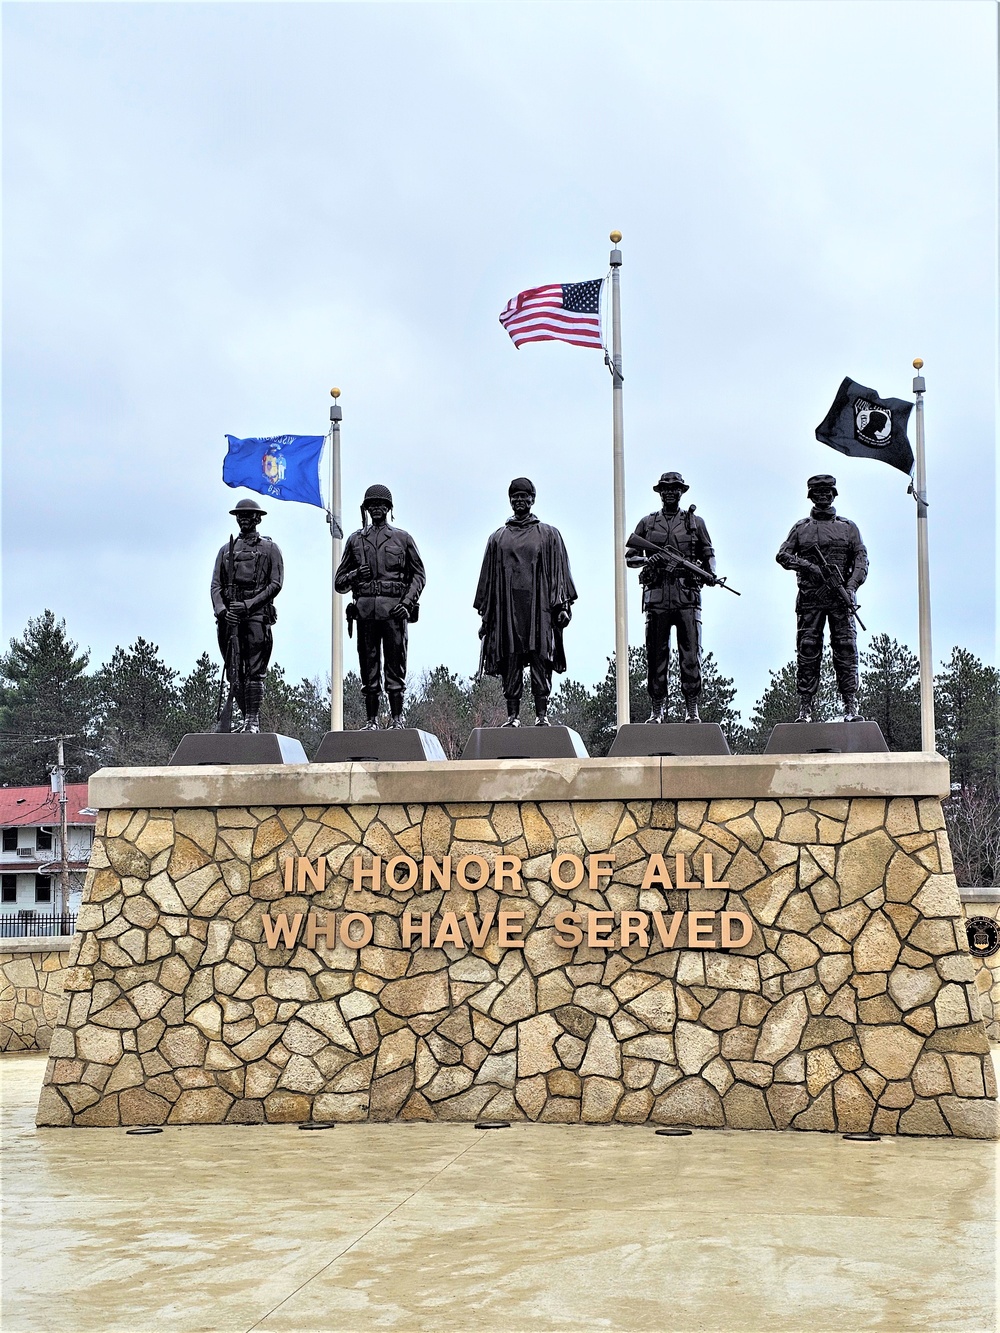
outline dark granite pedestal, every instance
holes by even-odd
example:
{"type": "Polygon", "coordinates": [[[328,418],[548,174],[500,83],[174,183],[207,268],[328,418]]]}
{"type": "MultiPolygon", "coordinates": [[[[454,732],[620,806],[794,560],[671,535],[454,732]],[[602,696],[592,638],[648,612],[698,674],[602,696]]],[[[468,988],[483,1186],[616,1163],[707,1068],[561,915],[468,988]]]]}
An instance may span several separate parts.
{"type": "Polygon", "coordinates": [[[822,723],[795,723],[777,724],[773,729],[765,747],[764,754],[887,753],[888,747],[877,723],[870,721],[838,722],[822,723]]]}
{"type": "Polygon", "coordinates": [[[374,730],[351,730],[326,733],[313,759],[313,763],[443,761],[447,758],[438,736],[416,728],[397,728],[374,730]]]}
{"type": "Polygon", "coordinates": [[[582,739],[575,730],[563,726],[477,728],[473,730],[461,756],[462,760],[493,759],[529,759],[588,758],[589,754],[582,739]]]}
{"type": "Polygon", "coordinates": [[[729,755],[730,750],[719,723],[698,723],[628,724],[620,727],[609,751],[609,757],[629,757],[729,755]]]}
{"type": "Polygon", "coordinates": [[[306,764],[308,758],[300,742],[296,739],[274,733],[233,732],[229,733],[191,733],[184,736],[169,762],[170,766],[288,764],[306,764]]]}

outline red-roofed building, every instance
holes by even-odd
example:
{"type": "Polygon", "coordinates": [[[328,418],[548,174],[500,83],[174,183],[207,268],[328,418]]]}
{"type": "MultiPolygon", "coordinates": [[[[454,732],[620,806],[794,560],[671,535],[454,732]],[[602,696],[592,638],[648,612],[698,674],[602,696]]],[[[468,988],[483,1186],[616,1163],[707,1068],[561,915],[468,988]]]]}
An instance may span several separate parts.
{"type": "MultiPolygon", "coordinates": [[[[59,796],[51,786],[0,787],[0,917],[48,917],[59,911],[59,877],[61,858],[59,796]]],[[[91,853],[95,817],[87,808],[88,784],[67,784],[68,866],[71,892],[68,911],[78,912],[82,888],[91,853]]]]}

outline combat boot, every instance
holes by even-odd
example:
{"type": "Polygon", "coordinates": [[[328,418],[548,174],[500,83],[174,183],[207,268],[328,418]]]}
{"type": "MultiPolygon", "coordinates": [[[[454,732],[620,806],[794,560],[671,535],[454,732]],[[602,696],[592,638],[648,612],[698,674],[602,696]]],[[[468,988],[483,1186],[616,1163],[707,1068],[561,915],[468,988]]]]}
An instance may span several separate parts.
{"type": "Polygon", "coordinates": [[[697,696],[685,696],[685,714],[684,721],[687,723],[701,723],[698,707],[698,700],[697,696]]]}
{"type": "Polygon", "coordinates": [[[859,721],[863,720],[858,710],[856,694],[843,695],[844,711],[844,721],[848,722],[859,721]]]}
{"type": "Polygon", "coordinates": [[[547,708],[543,706],[540,710],[536,710],[536,717],[535,726],[550,726],[551,724],[547,715],[547,708]]]}
{"type": "Polygon", "coordinates": [[[260,733],[260,710],[263,698],[263,683],[259,681],[249,681],[245,688],[246,711],[243,727],[243,731],[247,733],[260,733]]]}
{"type": "Polygon", "coordinates": [[[380,695],[372,695],[366,694],[365,699],[366,721],[364,725],[361,729],[368,730],[379,730],[378,717],[380,702],[380,695]]]}
{"type": "Polygon", "coordinates": [[[665,699],[659,700],[651,698],[650,702],[651,710],[650,716],[647,720],[647,724],[659,724],[664,722],[666,703],[665,699]]]}
{"type": "Polygon", "coordinates": [[[402,715],[403,709],[403,692],[399,691],[389,691],[390,720],[389,725],[389,729],[403,729],[405,726],[402,715]]]}
{"type": "Polygon", "coordinates": [[[520,701],[515,702],[508,700],[507,704],[508,712],[507,720],[501,725],[504,727],[517,727],[521,726],[519,714],[520,701]]]}
{"type": "Polygon", "coordinates": [[[798,715],[795,720],[799,723],[812,723],[814,719],[813,714],[813,703],[812,696],[802,694],[799,697],[799,710],[798,715]]]}

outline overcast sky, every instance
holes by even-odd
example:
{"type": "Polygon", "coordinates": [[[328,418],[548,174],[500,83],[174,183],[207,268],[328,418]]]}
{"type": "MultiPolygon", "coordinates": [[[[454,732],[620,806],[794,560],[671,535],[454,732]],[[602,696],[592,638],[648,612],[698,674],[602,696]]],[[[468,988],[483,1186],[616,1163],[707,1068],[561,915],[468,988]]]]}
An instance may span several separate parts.
{"type": "MultiPolygon", "coordinates": [[[[934,638],[938,660],[956,643],[996,660],[996,7],[992,0],[617,4],[4,4],[4,184],[3,639],[48,605],[98,662],[142,634],[184,671],[213,640],[208,581],[237,493],[221,483],[224,434],[324,433],[332,384],[342,387],[345,520],[350,531],[364,487],[378,480],[393,489],[396,522],[414,534],[429,573],[420,621],[411,631],[411,672],[443,663],[466,675],[477,665],[474,587],[487,534],[506,519],[508,480],[527,473],[538,486],[537,514],[563,531],[580,597],[566,643],[570,675],[591,684],[614,645],[610,379],[599,352],[550,343],[515,350],[496,317],[523,287],[603,276],[613,227],[621,229],[627,513],[630,525],[657,503],[650,487],[663,470],[681,469],[740,599],[706,590],[703,645],[738,682],[743,713],[794,648],[794,580],[773,559],[792,522],[806,513],[805,477],[835,471],[841,512],[859,522],[872,562],[861,600],[866,625],[916,646],[915,513],[903,473],[827,450],[813,436],[845,374],[888,395],[910,397],[913,356],[925,358],[934,638]]],[[[330,541],[320,509],[272,502],[264,527],[286,554],[274,656],[295,676],[329,671],[330,541]]],[[[630,576],[630,641],[643,638],[638,586],[630,576]]]]}

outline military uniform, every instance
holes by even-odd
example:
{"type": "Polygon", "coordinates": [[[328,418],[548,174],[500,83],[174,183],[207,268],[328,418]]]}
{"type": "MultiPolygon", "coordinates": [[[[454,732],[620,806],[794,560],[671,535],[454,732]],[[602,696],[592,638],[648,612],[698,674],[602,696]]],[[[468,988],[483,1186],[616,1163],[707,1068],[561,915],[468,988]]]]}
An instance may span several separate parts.
{"type": "MultiPolygon", "coordinates": [[[[647,686],[654,716],[667,697],[669,650],[671,628],[675,633],[679,659],[681,691],[691,711],[702,691],[701,658],[701,585],[696,576],[678,566],[648,566],[649,557],[645,552],[628,550],[626,558],[630,567],[639,569],[643,595],[642,605],[646,615],[647,686]]],[[[692,506],[672,514],[656,511],[641,519],[635,529],[635,535],[698,565],[709,573],[715,573],[715,554],[707,528],[692,506]]],[[[679,474],[667,473],[654,489],[664,488],[664,482],[688,490],[679,474]]]]}
{"type": "MultiPolygon", "coordinates": [[[[838,570],[851,599],[868,576],[868,556],[857,525],[837,515],[833,508],[814,508],[810,516],[796,522],[775,558],[782,567],[796,572],[798,589],[796,603],[797,629],[797,690],[807,709],[819,688],[824,628],[827,624],[838,688],[851,714],[859,687],[858,658],[855,620],[834,579],[823,572],[819,550],[832,570],[838,570]]],[[[825,475],[809,478],[810,493],[816,483],[830,484],[836,496],[835,479],[825,475]]]]}
{"type": "MultiPolygon", "coordinates": [[[[272,652],[272,626],[277,619],[274,601],[283,585],[283,562],[280,549],[270,538],[253,531],[238,535],[221,548],[216,558],[211,585],[212,606],[216,617],[219,647],[225,661],[227,678],[232,686],[235,700],[245,718],[248,731],[257,729],[264,688],[263,683],[272,652]],[[226,611],[235,602],[246,607],[233,626],[226,618],[226,611]]],[[[241,510],[264,514],[253,501],[241,501],[233,513],[238,515],[241,510]]]]}
{"type": "Polygon", "coordinates": [[[338,593],[354,592],[353,617],[357,626],[359,665],[369,722],[377,718],[382,688],[383,667],[391,714],[395,720],[401,716],[407,664],[408,623],[417,619],[419,598],[426,581],[424,566],[413,538],[406,532],[387,523],[367,525],[350,536],[335,578],[335,587],[338,593]],[[371,568],[371,581],[361,582],[356,571],[365,564],[371,568]],[[401,603],[406,610],[406,617],[393,616],[391,611],[401,603]]]}

